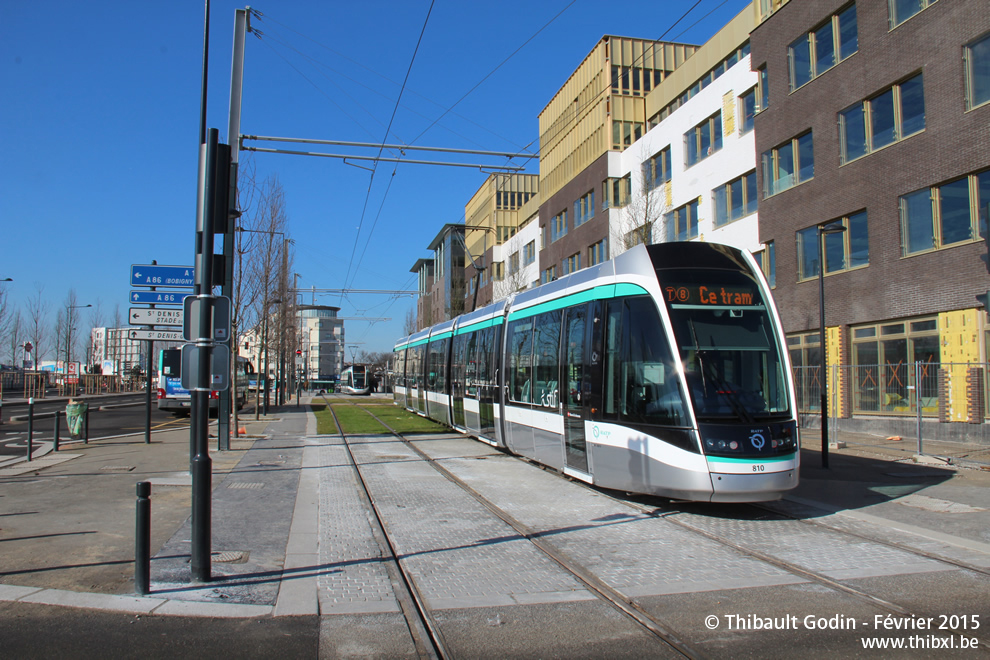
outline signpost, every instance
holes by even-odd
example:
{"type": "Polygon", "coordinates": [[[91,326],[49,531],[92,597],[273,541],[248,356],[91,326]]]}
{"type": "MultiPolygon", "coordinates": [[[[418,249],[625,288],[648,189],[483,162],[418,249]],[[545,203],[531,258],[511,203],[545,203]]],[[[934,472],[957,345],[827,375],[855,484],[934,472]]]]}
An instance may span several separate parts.
{"type": "Polygon", "coordinates": [[[169,266],[153,264],[149,265],[131,265],[131,286],[168,287],[193,287],[195,283],[195,268],[188,266],[169,266]]]}
{"type": "Polygon", "coordinates": [[[129,302],[133,304],[156,304],[179,305],[183,304],[183,299],[192,294],[182,291],[157,291],[153,290],[147,291],[142,290],[138,291],[131,291],[129,297],[129,302]]]}
{"type": "Polygon", "coordinates": [[[193,266],[164,266],[154,261],[150,264],[131,265],[130,285],[136,287],[151,287],[147,290],[130,291],[129,303],[150,304],[151,308],[130,308],[128,317],[131,325],[151,326],[151,329],[134,329],[128,331],[128,337],[133,340],[147,341],[146,425],[145,442],[150,444],[153,371],[154,341],[181,341],[181,332],[171,329],[182,327],[182,310],[168,309],[155,309],[155,305],[180,305],[189,293],[178,291],[158,291],[157,287],[180,288],[190,289],[195,286],[196,274],[193,266]],[[166,329],[155,329],[163,325],[166,329]]]}
{"type": "Polygon", "coordinates": [[[150,329],[146,330],[130,329],[128,332],[128,337],[133,340],[164,341],[183,341],[182,332],[177,330],[160,330],[150,329]]]}
{"type": "Polygon", "coordinates": [[[145,325],[182,327],[184,315],[183,310],[172,309],[166,308],[162,309],[156,308],[130,308],[128,318],[131,325],[145,325]]]}

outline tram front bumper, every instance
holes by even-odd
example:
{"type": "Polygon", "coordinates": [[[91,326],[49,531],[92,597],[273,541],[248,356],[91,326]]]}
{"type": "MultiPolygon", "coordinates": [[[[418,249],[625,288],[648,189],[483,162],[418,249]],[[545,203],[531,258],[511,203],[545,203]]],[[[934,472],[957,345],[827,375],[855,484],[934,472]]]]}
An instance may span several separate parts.
{"type": "Polygon", "coordinates": [[[723,503],[769,501],[780,499],[785,493],[797,487],[798,483],[798,467],[778,472],[751,474],[735,474],[711,472],[711,477],[713,489],[711,501],[723,503]]]}

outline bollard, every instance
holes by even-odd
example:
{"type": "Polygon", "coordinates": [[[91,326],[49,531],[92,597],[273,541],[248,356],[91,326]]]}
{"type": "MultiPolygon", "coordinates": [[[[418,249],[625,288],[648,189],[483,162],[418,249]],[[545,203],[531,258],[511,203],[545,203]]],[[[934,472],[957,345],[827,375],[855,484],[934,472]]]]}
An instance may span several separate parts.
{"type": "Polygon", "coordinates": [[[135,550],[135,590],[140,595],[147,595],[150,591],[150,558],[151,506],[150,498],[151,488],[151,483],[146,481],[137,482],[136,489],[137,494],[136,509],[135,550]]]}
{"type": "Polygon", "coordinates": [[[2,400],[0,400],[0,425],[4,424],[3,423],[2,406],[2,400]]]}
{"type": "Polygon", "coordinates": [[[83,420],[83,438],[84,444],[88,444],[89,436],[88,438],[89,424],[89,408],[87,407],[84,413],[83,420]]]}
{"type": "Polygon", "coordinates": [[[34,413],[34,398],[30,397],[28,404],[28,420],[27,443],[27,460],[32,461],[33,441],[34,413]]]}
{"type": "Polygon", "coordinates": [[[55,411],[54,424],[53,449],[54,452],[58,452],[60,448],[60,416],[61,412],[57,410],[55,411]]]}

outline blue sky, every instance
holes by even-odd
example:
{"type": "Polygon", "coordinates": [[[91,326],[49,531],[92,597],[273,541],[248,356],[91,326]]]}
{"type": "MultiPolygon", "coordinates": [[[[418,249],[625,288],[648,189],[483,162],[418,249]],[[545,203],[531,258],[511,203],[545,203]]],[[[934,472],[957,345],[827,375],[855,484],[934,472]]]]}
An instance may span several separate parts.
{"type": "MultiPolygon", "coordinates": [[[[191,264],[193,260],[205,3],[183,0],[166,4],[117,0],[92,3],[22,0],[0,2],[0,278],[14,278],[7,286],[11,303],[20,307],[42,287],[55,313],[72,287],[80,304],[98,304],[109,318],[117,305],[126,314],[130,264],[191,264]]],[[[387,142],[507,152],[537,148],[539,113],[604,33],[701,44],[749,4],[746,0],[629,0],[613,3],[573,0],[479,2],[455,0],[404,0],[260,2],[251,6],[264,14],[251,23],[264,34],[247,42],[241,132],[247,134],[367,142],[387,142]],[[400,107],[394,104],[408,70],[400,107]]],[[[276,174],[284,189],[300,287],[405,290],[417,287],[411,269],[444,223],[463,222],[464,205],[486,178],[484,172],[462,168],[380,163],[375,174],[335,159],[241,152],[253,161],[259,179],[276,174]]],[[[389,323],[346,322],[347,339],[361,350],[390,350],[415,299],[353,294],[317,297],[317,303],[341,306],[341,316],[392,317],[389,323]]],[[[244,4],[212,1],[207,122],[226,139],[234,10],[244,4]]],[[[409,158],[456,160],[452,157],[408,152],[409,158]]],[[[461,162],[500,162],[465,155],[461,162]]],[[[528,173],[539,173],[536,159],[526,163],[528,173]]]]}

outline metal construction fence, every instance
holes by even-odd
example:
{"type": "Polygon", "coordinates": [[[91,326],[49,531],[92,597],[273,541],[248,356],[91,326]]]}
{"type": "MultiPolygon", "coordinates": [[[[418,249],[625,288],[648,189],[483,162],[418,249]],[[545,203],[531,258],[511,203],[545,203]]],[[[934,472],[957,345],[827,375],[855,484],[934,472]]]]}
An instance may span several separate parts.
{"type": "Polygon", "coordinates": [[[145,383],[144,379],[130,376],[98,375],[79,375],[73,383],[64,374],[47,371],[33,372],[13,371],[0,373],[0,393],[3,397],[44,398],[48,396],[73,396],[85,394],[118,393],[141,391],[145,383]]]}
{"type": "MultiPolygon", "coordinates": [[[[827,396],[832,442],[844,430],[843,441],[876,445],[911,452],[990,464],[990,402],[987,397],[990,392],[990,363],[971,363],[900,362],[884,364],[850,365],[830,365],[827,369],[827,396]]],[[[818,366],[794,367],[798,406],[804,427],[819,427],[821,415],[822,368],[818,366]]]]}

